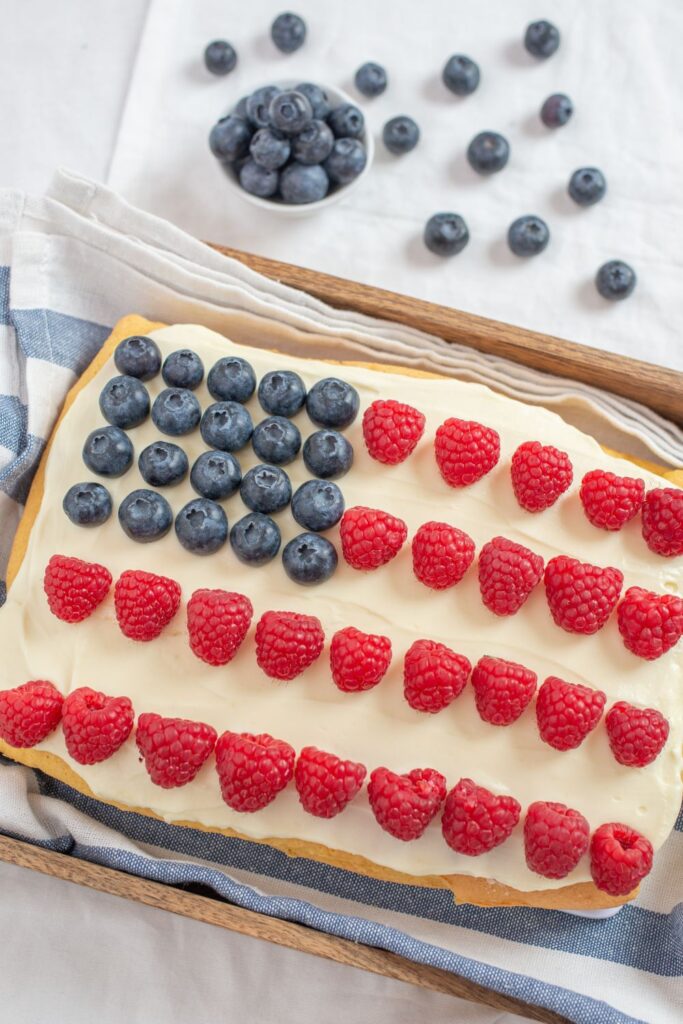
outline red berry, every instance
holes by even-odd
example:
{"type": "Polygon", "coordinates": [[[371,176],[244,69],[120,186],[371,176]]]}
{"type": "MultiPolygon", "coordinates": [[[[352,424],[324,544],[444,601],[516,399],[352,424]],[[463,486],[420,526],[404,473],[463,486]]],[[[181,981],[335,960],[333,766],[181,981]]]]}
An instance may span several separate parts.
{"type": "Polygon", "coordinates": [[[530,702],[536,689],[537,681],[537,674],[520,664],[489,656],[484,656],[475,665],[472,675],[476,706],[482,720],[494,725],[505,726],[512,724],[520,717],[530,702]]]}
{"type": "Polygon", "coordinates": [[[644,767],[655,760],[665,745],[669,732],[669,723],[659,711],[651,708],[638,708],[624,701],[619,701],[613,705],[606,715],[605,722],[610,746],[615,758],[619,763],[627,766],[644,767]]]}
{"type": "Polygon", "coordinates": [[[660,555],[669,557],[683,555],[683,489],[675,488],[656,488],[646,494],[642,511],[642,534],[650,550],[660,555]]]}
{"type": "Polygon", "coordinates": [[[333,754],[308,746],[301,750],[295,767],[294,778],[300,801],[305,811],[317,817],[332,818],[341,812],[360,790],[367,773],[365,765],[348,760],[344,760],[333,754]]]}
{"type": "Polygon", "coordinates": [[[370,689],[380,682],[390,665],[392,654],[391,641],[387,636],[365,633],[353,627],[346,627],[334,633],[330,645],[330,663],[333,679],[338,688],[345,692],[357,692],[370,689]]]}
{"type": "Polygon", "coordinates": [[[456,418],[449,418],[436,430],[435,445],[435,456],[441,474],[446,483],[453,487],[468,486],[474,484],[494,468],[500,458],[500,437],[495,430],[474,421],[467,421],[456,418]]]}
{"type": "Polygon", "coordinates": [[[439,712],[450,704],[464,689],[471,671],[471,665],[468,659],[440,643],[426,639],[418,639],[411,646],[405,655],[404,664],[404,691],[407,702],[415,710],[433,713],[439,712]]]}
{"type": "Polygon", "coordinates": [[[515,614],[525,602],[542,577],[544,566],[543,558],[522,545],[499,536],[486,543],[480,551],[478,565],[479,585],[483,602],[488,609],[500,616],[515,614]]]}
{"type": "Polygon", "coordinates": [[[628,650],[638,656],[647,660],[656,660],[677,644],[683,633],[683,598],[670,594],[659,594],[645,590],[639,587],[631,587],[626,592],[617,609],[617,619],[619,631],[628,650]]]}
{"type": "Polygon", "coordinates": [[[62,712],[62,727],[67,750],[70,756],[80,764],[92,765],[108,759],[119,749],[129,736],[133,726],[134,712],[130,699],[124,696],[111,697],[87,687],[80,687],[70,693],[64,701],[62,712]]]}
{"type": "Polygon", "coordinates": [[[74,623],[82,621],[92,614],[108,594],[112,581],[111,573],[103,566],[97,563],[90,563],[77,558],[53,554],[49,561],[44,574],[44,588],[50,610],[54,615],[65,622],[74,623]]]}
{"type": "Polygon", "coordinates": [[[136,731],[136,742],[152,782],[163,788],[172,788],[182,786],[194,779],[214,748],[217,736],[216,730],[206,724],[179,718],[167,718],[151,712],[139,715],[136,731]]]}
{"type": "Polygon", "coordinates": [[[641,478],[621,477],[604,470],[596,469],[585,474],[582,480],[579,495],[587,518],[594,526],[611,531],[619,530],[639,512],[643,503],[645,491],[645,483],[641,478]]]}
{"type": "Polygon", "coordinates": [[[538,801],[529,805],[524,824],[524,839],[526,863],[530,870],[546,878],[559,879],[566,877],[577,865],[589,846],[590,827],[586,818],[577,811],[561,803],[538,801]]]}
{"type": "Polygon", "coordinates": [[[33,747],[47,737],[58,725],[62,714],[63,697],[52,683],[44,680],[36,680],[27,682],[12,689],[0,691],[0,738],[11,746],[18,748],[33,747]]]}
{"type": "Polygon", "coordinates": [[[386,512],[361,506],[357,506],[346,510],[340,522],[340,536],[343,555],[347,563],[355,569],[364,570],[372,570],[387,563],[398,554],[407,537],[407,527],[404,521],[386,512]]]}
{"type": "Polygon", "coordinates": [[[190,646],[197,657],[213,666],[225,665],[232,660],[245,638],[253,615],[253,607],[250,600],[242,594],[216,589],[200,589],[193,593],[187,605],[187,618],[190,646]]]}
{"type": "Polygon", "coordinates": [[[397,839],[408,841],[419,838],[438,812],[446,794],[446,781],[443,775],[432,769],[415,769],[405,774],[400,775],[380,766],[371,773],[368,789],[369,800],[376,819],[382,828],[397,839]]]}
{"type": "Polygon", "coordinates": [[[316,660],[322,651],[324,643],[324,633],[319,619],[314,616],[284,611],[266,611],[257,623],[255,635],[257,663],[268,677],[283,680],[291,680],[300,674],[316,660]]]}
{"type": "Polygon", "coordinates": [[[412,406],[393,400],[376,400],[366,410],[363,417],[363,435],[368,452],[372,458],[382,463],[393,465],[403,462],[414,450],[424,431],[425,421],[424,415],[412,406]]]}
{"type": "Polygon", "coordinates": [[[216,744],[216,764],[223,800],[234,810],[244,812],[255,812],[268,805],[287,784],[293,776],[295,757],[295,751],[290,745],[267,734],[234,733],[227,731],[219,737],[216,744]]]}
{"type": "Polygon", "coordinates": [[[483,787],[476,785],[471,779],[463,778],[447,795],[442,820],[442,831],[447,844],[456,852],[470,856],[478,856],[503,843],[509,836],[519,821],[521,806],[514,797],[495,794],[483,787]]]}
{"type": "Polygon", "coordinates": [[[121,630],[126,637],[138,641],[150,641],[156,638],[175,615],[179,607],[181,592],[180,585],[170,578],[139,570],[128,570],[123,572],[115,584],[114,595],[116,616],[121,630]]]}
{"type": "Polygon", "coordinates": [[[582,685],[569,683],[557,677],[551,676],[544,681],[538,692],[536,707],[537,722],[541,738],[555,749],[563,751],[578,747],[589,733],[597,726],[603,711],[606,699],[605,693],[582,685]]]}
{"type": "Polygon", "coordinates": [[[590,844],[591,874],[597,888],[613,896],[624,896],[632,893],[641,881],[651,870],[653,858],[653,849],[649,840],[637,831],[622,823],[605,823],[593,833],[590,844]]]}
{"type": "Polygon", "coordinates": [[[573,473],[571,461],[566,453],[552,446],[545,446],[536,441],[529,441],[520,445],[512,455],[511,470],[513,490],[520,506],[530,512],[540,512],[553,505],[572,483],[573,473]]]}
{"type": "Polygon", "coordinates": [[[475,547],[473,540],[468,534],[446,523],[430,521],[420,526],[412,541],[413,570],[416,577],[429,588],[440,590],[453,586],[461,580],[474,559],[475,547]]]}
{"type": "Polygon", "coordinates": [[[582,562],[567,556],[556,556],[547,563],[544,575],[546,597],[554,622],[566,631],[586,635],[594,634],[603,627],[617,604],[623,583],[623,575],[618,569],[611,567],[604,568],[582,562]]]}

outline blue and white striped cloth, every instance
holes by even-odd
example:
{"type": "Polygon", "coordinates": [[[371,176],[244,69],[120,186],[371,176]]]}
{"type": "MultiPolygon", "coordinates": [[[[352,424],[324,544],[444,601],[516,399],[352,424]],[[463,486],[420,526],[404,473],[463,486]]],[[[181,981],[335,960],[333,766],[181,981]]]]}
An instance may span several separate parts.
{"type": "MultiPolygon", "coordinates": [[[[173,826],[99,803],[48,777],[0,759],[0,832],[76,856],[168,883],[204,883],[235,904],[404,955],[416,961],[452,970],[481,984],[588,1024],[613,1024],[636,1021],[667,1024],[683,1020],[683,813],[636,902],[613,915],[598,918],[525,908],[479,908],[454,904],[449,893],[378,881],[299,858],[290,858],[265,846],[173,826]]],[[[567,384],[403,329],[333,310],[224,259],[165,223],[134,210],[107,190],[63,173],[43,200],[0,191],[0,579],[4,574],[9,547],[34,472],[65,391],[93,357],[116,320],[131,310],[167,322],[199,322],[244,341],[324,355],[388,359],[495,384],[513,394],[558,405],[567,398],[567,384]]],[[[609,417],[609,440],[616,446],[633,450],[633,434],[641,436],[641,449],[683,463],[682,432],[639,407],[578,386],[573,396],[591,417],[591,427],[609,417]]]]}

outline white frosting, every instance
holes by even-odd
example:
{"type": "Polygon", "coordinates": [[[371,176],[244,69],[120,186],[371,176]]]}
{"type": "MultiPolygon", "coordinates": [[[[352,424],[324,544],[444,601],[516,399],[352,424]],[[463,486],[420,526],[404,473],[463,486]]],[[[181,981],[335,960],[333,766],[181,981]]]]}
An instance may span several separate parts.
{"type": "MultiPolygon", "coordinates": [[[[50,678],[65,694],[81,684],[131,697],[136,711],[204,720],[221,730],[269,732],[298,748],[312,744],[375,767],[382,764],[400,772],[427,765],[443,772],[451,787],[464,775],[497,792],[513,794],[524,807],[536,799],[562,801],[584,813],[592,827],[616,819],[636,827],[658,848],[669,833],[681,801],[683,645],[651,664],[625,651],[614,617],[592,637],[574,636],[553,625],[541,585],[517,615],[503,619],[493,615],[481,604],[475,566],[453,590],[431,592],[413,578],[409,542],[390,564],[367,575],[353,570],[342,559],[333,580],[316,588],[301,588],[288,580],[278,559],[262,569],[241,565],[228,546],[207,558],[183,551],[173,531],[160,542],[138,546],[123,534],[115,513],[107,524],[90,530],[71,525],[60,507],[69,485],[92,477],[80,458],[86,433],[102,422],[97,400],[101,387],[116,371],[111,359],[76,399],[56,437],[46,473],[44,498],[22,565],[0,617],[5,686],[36,678],[50,678]],[[411,710],[402,695],[402,655],[418,636],[442,641],[475,662],[483,653],[516,660],[537,671],[540,683],[549,673],[607,691],[608,705],[618,698],[661,709],[672,727],[666,749],[644,770],[619,766],[610,753],[603,722],[575,751],[557,753],[538,737],[533,706],[512,727],[496,728],[479,720],[470,685],[449,708],[433,716],[411,710]],[[89,620],[68,626],[50,614],[42,590],[43,567],[54,552],[105,563],[114,577],[127,568],[167,573],[183,586],[182,610],[158,640],[146,644],[127,641],[117,627],[111,594],[89,620]],[[391,637],[394,657],[389,673],[375,689],[361,694],[341,694],[331,681],[326,649],[316,664],[290,683],[277,683],[260,672],[254,657],[253,628],[260,614],[271,608],[317,614],[328,638],[346,624],[391,637]],[[184,602],[197,587],[220,587],[248,594],[255,608],[254,624],[236,659],[226,667],[209,667],[193,656],[186,639],[184,602]]],[[[480,546],[497,533],[527,545],[547,559],[560,552],[623,570],[626,584],[683,593],[683,560],[662,559],[648,552],[635,521],[617,534],[589,526],[578,500],[578,483],[585,472],[598,466],[629,474],[629,465],[605,455],[596,443],[548,411],[517,403],[476,384],[389,375],[347,365],[338,372],[361,392],[361,412],[376,397],[390,397],[412,403],[426,414],[426,431],[415,453],[402,465],[386,468],[370,459],[363,445],[360,416],[347,432],[356,452],[353,470],[339,482],[348,507],[361,504],[382,508],[406,519],[410,537],[426,519],[444,520],[466,530],[480,546]],[[451,489],[440,478],[433,455],[434,432],[443,419],[452,415],[489,424],[501,434],[501,460],[492,473],[471,488],[451,489]],[[534,516],[518,507],[509,480],[509,458],[520,442],[534,438],[570,452],[576,483],[550,510],[534,516]]],[[[293,837],[362,855],[382,865],[413,874],[472,873],[527,890],[556,886],[525,868],[520,826],[504,845],[476,859],[457,855],[444,843],[437,818],[419,841],[404,843],[389,837],[375,822],[363,791],[343,813],[328,822],[303,813],[292,784],[266,809],[251,815],[233,812],[222,801],[212,759],[186,787],[165,791],[150,782],[132,738],[109,761],[87,768],[69,760],[59,729],[40,746],[65,758],[100,798],[152,809],[167,820],[191,820],[216,828],[231,827],[252,838],[293,837]]],[[[177,325],[153,333],[164,355],[182,346],[196,349],[208,369],[218,357],[237,351],[252,362],[258,377],[272,368],[295,368],[309,385],[335,371],[327,364],[241,347],[202,327],[177,325]]],[[[134,488],[145,486],[136,465],[122,477],[107,483],[116,505],[134,488]]],[[[160,436],[150,419],[129,433],[137,452],[160,436]]],[[[194,495],[188,481],[165,492],[175,512],[194,495]]],[[[205,447],[198,431],[179,440],[192,462],[205,447]]],[[[287,509],[277,516],[284,542],[300,531],[287,509]]],[[[247,513],[238,494],[224,503],[230,523],[247,513]]],[[[308,476],[302,458],[286,468],[295,487],[308,476]]],[[[589,880],[586,857],[566,882],[589,880]]],[[[250,448],[238,454],[244,470],[258,461],[250,448]]],[[[304,437],[314,429],[304,412],[295,419],[304,437]]],[[[147,385],[153,398],[164,385],[160,375],[147,385]]],[[[204,384],[196,392],[204,408],[211,400],[204,384]]],[[[661,486],[661,479],[642,471],[648,486],[661,486]]],[[[263,415],[255,399],[248,404],[256,421],[263,415]]],[[[339,546],[337,528],[327,534],[339,546]]]]}

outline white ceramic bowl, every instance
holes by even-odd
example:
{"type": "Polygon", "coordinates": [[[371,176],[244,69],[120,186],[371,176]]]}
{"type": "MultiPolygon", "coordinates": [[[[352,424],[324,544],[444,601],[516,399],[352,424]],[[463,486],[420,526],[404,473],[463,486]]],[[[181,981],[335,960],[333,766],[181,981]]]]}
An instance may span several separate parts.
{"type": "MultiPolygon", "coordinates": [[[[374,140],[367,127],[360,139],[365,146],[367,158],[363,171],[349,184],[338,187],[321,200],[306,204],[287,204],[277,198],[270,199],[256,196],[246,191],[241,187],[234,171],[229,166],[225,166],[225,177],[230,190],[252,205],[280,216],[293,217],[307,216],[321,211],[344,198],[357,188],[369,171],[374,157],[374,140]]],[[[356,106],[365,114],[360,105],[345,92],[339,88],[317,83],[324,89],[333,107],[346,103],[356,106]]],[[[281,89],[291,89],[301,81],[301,79],[289,79],[271,83],[281,89]]],[[[229,112],[234,112],[234,107],[229,112]]]]}

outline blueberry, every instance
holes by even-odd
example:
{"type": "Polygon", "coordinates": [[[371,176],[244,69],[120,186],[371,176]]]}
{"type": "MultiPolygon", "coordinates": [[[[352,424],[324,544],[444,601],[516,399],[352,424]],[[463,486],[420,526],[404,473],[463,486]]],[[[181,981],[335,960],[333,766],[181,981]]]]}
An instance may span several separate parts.
{"type": "Polygon", "coordinates": [[[324,163],[324,168],[331,181],[337,184],[344,185],[349,183],[353,180],[362,172],[366,165],[367,157],[366,151],[363,145],[359,140],[350,138],[340,138],[335,141],[332,151],[324,163]]]}
{"type": "Polygon", "coordinates": [[[222,507],[209,499],[201,497],[189,501],[178,513],[175,520],[175,531],[181,545],[191,553],[202,555],[212,554],[224,545],[228,537],[228,520],[222,507]]]}
{"type": "Polygon", "coordinates": [[[237,53],[231,44],[224,40],[215,40],[208,45],[204,52],[204,59],[205,65],[208,71],[215,75],[225,75],[234,69],[237,63],[237,53]]]}
{"type": "Polygon", "coordinates": [[[364,131],[365,124],[362,112],[355,105],[344,103],[333,109],[328,118],[328,123],[334,134],[338,138],[343,137],[360,138],[364,131]]]}
{"type": "Polygon", "coordinates": [[[508,162],[510,150],[507,140],[497,132],[489,131],[484,131],[475,136],[470,143],[467,150],[467,159],[473,170],[482,175],[488,175],[502,170],[508,162]]]}
{"type": "Polygon", "coordinates": [[[426,246],[431,252],[439,256],[453,256],[462,251],[469,241],[469,232],[465,221],[458,213],[442,212],[433,215],[427,222],[424,229],[423,239],[426,246]]]}
{"type": "Polygon", "coordinates": [[[393,154],[400,155],[413,150],[419,141],[420,133],[419,127],[413,119],[404,115],[391,118],[384,126],[382,137],[386,148],[393,154]]]}
{"type": "Polygon", "coordinates": [[[196,428],[201,418],[201,410],[198,400],[192,392],[185,388],[166,388],[157,395],[152,406],[151,418],[155,425],[162,433],[172,436],[178,436],[188,434],[196,428]]]}
{"type": "Polygon", "coordinates": [[[285,12],[277,16],[271,26],[271,37],[274,44],[281,52],[289,54],[299,49],[304,43],[306,36],[306,25],[304,21],[299,15],[289,12],[285,12]]]}
{"type": "Polygon", "coordinates": [[[290,480],[286,472],[277,466],[262,464],[250,469],[244,476],[240,489],[240,495],[245,505],[253,511],[269,514],[280,511],[288,505],[291,499],[292,491],[290,480]]]}
{"type": "Polygon", "coordinates": [[[388,82],[387,74],[384,68],[379,64],[372,62],[368,62],[359,67],[355,74],[354,80],[356,87],[360,93],[367,97],[372,98],[380,95],[386,90],[388,82]]]}
{"type": "Polygon", "coordinates": [[[196,353],[188,349],[183,349],[172,352],[165,360],[162,367],[162,376],[165,383],[170,387],[186,388],[192,390],[196,389],[203,379],[204,373],[203,363],[196,353]]]}
{"type": "Polygon", "coordinates": [[[276,170],[285,164],[289,158],[291,149],[290,141],[281,133],[271,128],[264,128],[258,130],[251,139],[250,148],[250,154],[255,163],[269,171],[276,170]]]}
{"type": "Polygon", "coordinates": [[[324,428],[313,433],[306,440],[303,447],[303,459],[308,470],[315,476],[322,479],[329,479],[341,477],[350,469],[353,463],[354,453],[352,445],[343,434],[328,428],[324,428]]]}
{"type": "Polygon", "coordinates": [[[295,135],[302,131],[313,118],[312,106],[306,96],[293,90],[289,90],[280,93],[273,98],[269,106],[269,121],[273,127],[288,135],[295,135]]]}
{"type": "Polygon", "coordinates": [[[214,156],[223,163],[232,163],[248,154],[250,141],[252,136],[252,129],[245,118],[234,115],[228,115],[217,122],[211,130],[209,137],[209,146],[214,156]]]}
{"type": "Polygon", "coordinates": [[[118,512],[118,516],[121,527],[129,538],[140,543],[146,543],[154,541],[166,535],[170,529],[173,521],[173,515],[170,505],[164,497],[155,491],[144,489],[137,489],[129,494],[121,503],[118,512]]]}
{"type": "Polygon", "coordinates": [[[283,566],[288,577],[295,582],[302,585],[314,585],[324,582],[331,577],[337,568],[338,560],[337,551],[330,541],[315,533],[305,532],[292,539],[285,547],[282,554],[283,566]]]}
{"type": "Polygon", "coordinates": [[[238,490],[242,479],[241,467],[235,456],[228,452],[214,450],[202,452],[193,465],[190,476],[190,482],[194,490],[204,497],[214,500],[221,500],[231,496],[238,490]]]}
{"type": "Polygon", "coordinates": [[[258,399],[263,409],[269,414],[289,417],[295,415],[304,405],[306,398],[306,390],[304,382],[296,372],[286,371],[270,371],[264,375],[259,384],[258,391],[258,399]]]}
{"type": "Polygon", "coordinates": [[[478,87],[480,80],[480,69],[476,62],[461,54],[451,55],[442,70],[442,81],[451,92],[459,96],[465,96],[474,92],[478,87]]]}
{"type": "Polygon", "coordinates": [[[595,279],[596,288],[601,296],[609,300],[621,300],[627,298],[634,290],[637,279],[635,272],[628,264],[620,260],[611,260],[600,266],[595,279]]]}
{"type": "Polygon", "coordinates": [[[285,167],[280,177],[280,190],[282,198],[287,204],[305,204],[319,201],[323,199],[329,190],[329,179],[324,169],[319,165],[308,165],[294,162],[285,167]]]}
{"type": "Polygon", "coordinates": [[[279,176],[277,171],[269,171],[259,165],[252,159],[247,159],[240,168],[238,176],[241,187],[246,191],[261,198],[270,198],[277,192],[279,184],[279,176]]]}
{"type": "Polygon", "coordinates": [[[524,45],[528,52],[535,57],[544,59],[553,55],[558,49],[560,42],[560,33],[554,25],[546,20],[539,20],[528,25],[524,37],[524,45]]]}
{"type": "Polygon", "coordinates": [[[253,449],[259,458],[268,463],[276,465],[283,465],[292,462],[296,457],[301,447],[301,436],[297,427],[289,420],[280,416],[272,416],[263,420],[254,428],[252,440],[253,449]]]}
{"type": "Polygon", "coordinates": [[[326,159],[332,150],[335,141],[333,133],[327,124],[322,120],[313,120],[293,139],[292,154],[294,159],[304,164],[315,164],[320,163],[326,159]]]}
{"type": "Polygon", "coordinates": [[[109,519],[112,511],[112,500],[109,491],[101,484],[94,482],[84,482],[73,485],[67,492],[63,500],[63,510],[74,525],[90,527],[100,525],[109,519]]]}
{"type": "Polygon", "coordinates": [[[146,419],[150,409],[150,399],[146,388],[139,379],[131,376],[122,375],[113,378],[104,386],[99,397],[99,405],[104,418],[113,425],[125,429],[129,429],[139,425],[146,419]]]}
{"type": "Polygon", "coordinates": [[[256,128],[270,127],[269,112],[269,107],[272,99],[282,91],[276,86],[265,86],[258,89],[247,98],[246,105],[246,110],[248,118],[256,128]]]}
{"type": "Polygon", "coordinates": [[[311,105],[313,113],[313,118],[326,121],[331,111],[331,107],[326,93],[318,86],[309,82],[304,82],[295,86],[295,91],[304,94],[308,99],[311,105]]]}
{"type": "Polygon", "coordinates": [[[158,487],[175,485],[182,481],[187,475],[189,465],[187,456],[182,448],[175,444],[161,440],[154,442],[143,449],[138,458],[138,468],[145,482],[152,486],[158,487]]]}
{"type": "Polygon", "coordinates": [[[573,104],[569,97],[564,94],[553,94],[546,99],[541,108],[540,115],[543,124],[551,128],[556,128],[565,125],[571,117],[573,112],[573,104]]]}
{"type": "Polygon", "coordinates": [[[253,425],[251,417],[247,409],[239,403],[231,401],[213,403],[207,408],[202,417],[200,426],[201,436],[210,447],[223,451],[231,452],[239,450],[247,444],[253,433],[253,425]]]}
{"type": "Polygon", "coordinates": [[[319,380],[308,392],[306,403],[308,414],[312,421],[318,426],[342,429],[350,425],[355,419],[358,413],[360,401],[358,393],[351,385],[337,378],[332,377],[319,380]]]}
{"type": "Polygon", "coordinates": [[[603,174],[599,169],[591,167],[577,169],[571,176],[568,187],[569,196],[580,206],[592,206],[603,198],[607,189],[607,184],[603,174]]]}
{"type": "Polygon", "coordinates": [[[516,256],[527,257],[536,255],[543,251],[549,243],[550,235],[547,225],[540,217],[533,215],[525,215],[516,219],[510,226],[507,237],[509,247],[516,256]]]}
{"type": "Polygon", "coordinates": [[[248,96],[243,96],[238,102],[232,112],[235,115],[243,119],[248,121],[247,104],[248,96]]]}
{"type": "Polygon", "coordinates": [[[155,342],[150,338],[143,336],[132,336],[123,340],[117,345],[114,355],[115,365],[121,374],[135,377],[143,381],[149,380],[159,372],[161,365],[161,353],[155,342]]]}
{"type": "Polygon", "coordinates": [[[134,451],[132,443],[124,431],[114,426],[107,426],[93,430],[87,437],[82,452],[84,463],[93,472],[106,477],[119,477],[128,470],[132,464],[134,451]]]}
{"type": "Polygon", "coordinates": [[[316,531],[324,531],[335,525],[342,517],[345,505],[342,493],[338,486],[332,481],[314,479],[304,483],[294,492],[291,505],[292,514],[296,522],[308,530],[316,531]]]}
{"type": "Polygon", "coordinates": [[[253,394],[256,386],[256,377],[252,366],[244,358],[237,356],[226,356],[218,360],[210,370],[207,379],[207,386],[212,397],[219,401],[231,401],[243,403],[249,400],[253,394]]]}
{"type": "Polygon", "coordinates": [[[230,544],[237,558],[244,563],[255,566],[261,566],[272,560],[279,551],[281,540],[280,530],[272,518],[261,513],[251,512],[235,523],[232,527],[230,533],[230,544]]]}

